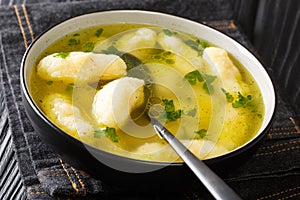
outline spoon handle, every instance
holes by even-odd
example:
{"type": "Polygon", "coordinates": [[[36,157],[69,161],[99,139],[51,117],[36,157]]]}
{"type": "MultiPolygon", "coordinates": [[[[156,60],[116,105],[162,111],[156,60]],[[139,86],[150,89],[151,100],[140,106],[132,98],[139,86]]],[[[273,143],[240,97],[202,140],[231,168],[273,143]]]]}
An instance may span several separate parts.
{"type": "Polygon", "coordinates": [[[161,124],[155,119],[150,119],[157,133],[169,143],[169,144],[176,152],[185,162],[200,180],[204,185],[217,200],[237,200],[241,199],[227,184],[208,167],[205,163],[200,160],[190,151],[171,133],[161,124]]]}

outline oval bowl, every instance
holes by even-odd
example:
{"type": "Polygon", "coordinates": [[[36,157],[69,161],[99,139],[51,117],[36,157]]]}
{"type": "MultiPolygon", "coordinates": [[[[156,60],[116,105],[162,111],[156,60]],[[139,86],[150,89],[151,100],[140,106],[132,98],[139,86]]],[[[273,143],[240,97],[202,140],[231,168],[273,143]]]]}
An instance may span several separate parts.
{"type": "Polygon", "coordinates": [[[96,177],[108,182],[126,185],[141,185],[140,181],[148,180],[146,185],[158,185],[168,183],[174,185],[178,184],[182,185],[184,179],[193,179],[190,172],[184,163],[173,163],[157,162],[137,160],[121,156],[106,152],[88,145],[72,137],[63,131],[50,121],[37,106],[34,102],[29,90],[29,82],[31,70],[40,54],[48,46],[63,36],[62,33],[65,35],[85,28],[107,24],[120,24],[124,23],[135,24],[145,24],[159,26],[190,34],[205,40],[230,52],[246,69],[255,79],[261,91],[265,106],[265,110],[263,122],[258,132],[250,141],[236,149],[224,155],[205,160],[205,162],[220,174],[226,172],[226,168],[232,169],[233,165],[237,166],[239,162],[251,154],[252,150],[265,135],[270,127],[271,122],[274,114],[276,101],[274,88],[271,79],[262,65],[247,49],[237,42],[229,37],[214,29],[202,24],[178,17],[162,13],[133,10],[121,10],[117,11],[110,11],[91,13],[72,18],[62,22],[50,28],[36,38],[26,51],[22,60],[20,74],[22,96],[26,112],[35,130],[44,142],[51,146],[54,151],[64,160],[75,167],[86,171],[96,177]],[[111,163],[117,166],[121,166],[126,170],[122,171],[116,170],[99,161],[100,160],[111,163]]]}

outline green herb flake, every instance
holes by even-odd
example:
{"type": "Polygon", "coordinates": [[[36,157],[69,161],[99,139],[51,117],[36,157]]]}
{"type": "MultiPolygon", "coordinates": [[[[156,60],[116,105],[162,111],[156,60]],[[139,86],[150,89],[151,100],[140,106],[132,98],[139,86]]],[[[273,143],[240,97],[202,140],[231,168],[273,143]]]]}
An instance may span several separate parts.
{"type": "Polygon", "coordinates": [[[202,139],[207,135],[207,130],[206,129],[202,129],[194,132],[196,134],[202,139]]]}
{"type": "Polygon", "coordinates": [[[105,54],[113,54],[121,56],[122,55],[122,51],[121,53],[117,48],[112,45],[113,46],[110,46],[106,49],[108,50],[102,50],[101,52],[105,54]]]}
{"type": "Polygon", "coordinates": [[[76,33],[72,36],[76,36],[74,37],[79,36],[81,35],[78,33],[76,33]]]}
{"type": "Polygon", "coordinates": [[[46,82],[48,86],[49,85],[52,85],[53,83],[54,82],[50,80],[46,82]]]}
{"type": "Polygon", "coordinates": [[[157,54],[152,56],[154,57],[153,58],[157,60],[158,60],[162,59],[161,55],[157,54]]]}
{"type": "Polygon", "coordinates": [[[203,85],[203,89],[209,94],[213,94],[214,92],[214,88],[212,84],[212,82],[218,77],[211,75],[203,74],[202,77],[204,78],[205,82],[203,85]]]}
{"type": "Polygon", "coordinates": [[[238,93],[238,99],[233,102],[232,105],[233,108],[246,107],[249,102],[252,98],[252,96],[251,95],[247,95],[247,97],[243,96],[239,91],[238,93]]]}
{"type": "Polygon", "coordinates": [[[217,77],[213,75],[204,74],[202,75],[205,81],[205,82],[210,83],[212,83],[217,77]]]}
{"type": "Polygon", "coordinates": [[[190,40],[185,41],[186,44],[195,50],[198,50],[198,47],[200,44],[199,40],[193,41],[195,40],[188,39],[190,40]]]}
{"type": "Polygon", "coordinates": [[[89,42],[85,44],[85,52],[89,52],[93,51],[94,47],[94,43],[93,42],[89,42]]]}
{"type": "Polygon", "coordinates": [[[80,40],[78,39],[79,40],[72,38],[70,40],[69,38],[68,45],[70,46],[79,45],[80,44],[80,40]]]}
{"type": "Polygon", "coordinates": [[[194,85],[198,82],[197,81],[201,82],[205,81],[203,85],[203,88],[208,94],[212,94],[214,92],[214,88],[212,84],[212,83],[217,77],[212,75],[204,74],[200,74],[202,73],[197,70],[190,72],[183,77],[192,85],[194,85]]]}
{"type": "Polygon", "coordinates": [[[183,77],[192,85],[195,85],[198,79],[199,82],[203,82],[204,79],[203,78],[202,74],[197,70],[190,72],[183,77]]]}
{"type": "Polygon", "coordinates": [[[175,107],[173,101],[173,100],[162,99],[162,101],[165,107],[165,111],[167,112],[171,112],[175,111],[175,107]]]}
{"type": "Polygon", "coordinates": [[[55,54],[54,57],[60,57],[60,58],[64,59],[70,55],[70,52],[62,52],[55,54]]]}
{"type": "Polygon", "coordinates": [[[210,47],[209,43],[208,43],[205,41],[200,41],[200,45],[201,45],[203,49],[209,47],[210,47]]]}
{"type": "Polygon", "coordinates": [[[97,28],[95,35],[97,38],[100,37],[100,36],[103,32],[103,28],[99,28],[98,30],[97,28]]]}
{"type": "Polygon", "coordinates": [[[167,64],[174,64],[176,62],[172,59],[167,59],[165,60],[167,64]]]}
{"type": "Polygon", "coordinates": [[[69,83],[71,84],[68,84],[66,88],[66,92],[72,92],[74,88],[74,83],[69,83]]]}
{"type": "Polygon", "coordinates": [[[221,88],[222,92],[225,94],[227,102],[233,102],[234,99],[232,95],[223,88],[221,88]]]}
{"type": "Polygon", "coordinates": [[[172,31],[168,29],[163,29],[163,33],[164,31],[165,35],[170,36],[177,34],[177,33],[172,31]]]}
{"type": "Polygon", "coordinates": [[[160,117],[160,119],[166,119],[166,123],[170,122],[175,121],[180,118],[181,118],[182,112],[183,114],[182,110],[175,110],[175,106],[174,105],[173,100],[162,99],[162,102],[165,107],[165,112],[163,112],[163,113],[160,117]]]}
{"type": "Polygon", "coordinates": [[[169,51],[165,51],[161,54],[165,57],[168,57],[173,54],[169,51]]]}
{"type": "Polygon", "coordinates": [[[186,113],[188,116],[195,117],[196,116],[197,110],[198,109],[194,108],[190,110],[186,113]]]}
{"type": "Polygon", "coordinates": [[[107,127],[105,128],[96,128],[94,132],[94,137],[97,138],[102,138],[100,137],[104,136],[108,138],[112,141],[115,142],[119,142],[120,138],[116,133],[116,132],[115,128],[107,127]]]}
{"type": "Polygon", "coordinates": [[[210,46],[207,42],[203,41],[198,40],[200,39],[192,40],[190,39],[184,42],[193,49],[197,51],[200,56],[203,54],[204,49],[210,46]]]}

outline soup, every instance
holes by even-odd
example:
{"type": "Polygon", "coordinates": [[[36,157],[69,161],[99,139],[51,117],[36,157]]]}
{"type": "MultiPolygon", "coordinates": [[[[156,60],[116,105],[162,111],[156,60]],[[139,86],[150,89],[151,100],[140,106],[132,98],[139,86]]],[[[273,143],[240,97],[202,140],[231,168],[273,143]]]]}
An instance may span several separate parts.
{"type": "Polygon", "coordinates": [[[168,162],[180,160],[176,154],[167,143],[156,134],[150,123],[150,118],[155,117],[160,121],[197,156],[201,159],[206,159],[225,154],[241,146],[251,140],[255,135],[260,127],[263,120],[264,106],[262,96],[258,87],[253,78],[236,59],[223,49],[193,36],[173,30],[144,25],[128,24],[117,24],[90,28],[66,35],[48,47],[40,56],[36,63],[30,79],[30,91],[36,104],[51,121],[71,136],[77,139],[102,150],[137,159],[168,162]]]}

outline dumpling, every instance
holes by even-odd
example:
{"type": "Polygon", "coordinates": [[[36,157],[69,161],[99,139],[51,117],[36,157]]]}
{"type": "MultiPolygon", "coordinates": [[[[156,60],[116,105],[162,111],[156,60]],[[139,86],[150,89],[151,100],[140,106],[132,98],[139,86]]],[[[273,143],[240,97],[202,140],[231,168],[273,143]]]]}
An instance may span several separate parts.
{"type": "Polygon", "coordinates": [[[139,49],[148,48],[152,48],[155,46],[156,42],[157,35],[156,32],[148,28],[140,28],[135,31],[130,33],[125,34],[117,40],[115,46],[119,51],[124,52],[128,52],[133,51],[139,49]]]}
{"type": "Polygon", "coordinates": [[[233,63],[229,57],[227,52],[223,49],[216,47],[209,47],[204,49],[203,57],[208,63],[216,73],[216,74],[220,76],[223,86],[223,88],[229,92],[240,92],[242,91],[241,87],[239,83],[242,79],[242,77],[239,71],[235,65],[233,63]]]}
{"type": "Polygon", "coordinates": [[[126,68],[127,68],[125,63],[119,56],[115,55],[97,54],[89,52],[73,52],[64,54],[60,53],[55,53],[47,56],[42,59],[37,66],[37,74],[45,79],[52,80],[63,80],[67,82],[75,82],[75,80],[82,81],[87,81],[92,82],[102,80],[111,80],[119,78],[125,76],[127,73],[126,68]]]}
{"type": "Polygon", "coordinates": [[[163,32],[160,32],[158,36],[158,42],[164,50],[172,51],[172,52],[183,55],[188,56],[186,57],[190,58],[198,56],[198,53],[190,47],[184,43],[181,39],[175,36],[171,35],[167,35],[163,32]]]}
{"type": "Polygon", "coordinates": [[[184,65],[189,68],[188,72],[193,71],[196,69],[200,69],[204,66],[202,62],[201,57],[198,56],[198,52],[193,49],[189,46],[181,39],[173,35],[170,36],[165,34],[164,32],[160,32],[158,36],[157,40],[162,49],[173,52],[174,53],[181,57],[181,60],[183,60],[187,61],[193,65],[190,66],[186,64],[184,65]]]}
{"type": "Polygon", "coordinates": [[[140,79],[129,77],[124,77],[108,83],[100,90],[96,94],[92,106],[92,112],[95,118],[99,125],[117,128],[122,127],[130,119],[130,115],[132,111],[143,104],[144,100],[144,81],[140,79]]]}
{"type": "MultiPolygon", "coordinates": [[[[171,147],[171,146],[156,142],[151,142],[153,143],[146,143],[142,145],[135,150],[134,154],[140,154],[141,158],[144,155],[151,159],[156,160],[156,159],[168,161],[173,161],[178,159],[178,155],[176,153],[171,147]]],[[[207,158],[211,158],[225,153],[229,151],[224,147],[208,140],[181,140],[182,143],[187,147],[188,147],[191,152],[199,158],[202,159],[207,158]]]]}
{"type": "Polygon", "coordinates": [[[61,128],[67,132],[71,132],[73,136],[78,137],[83,137],[93,132],[94,131],[93,127],[88,121],[84,120],[79,109],[76,106],[72,105],[71,101],[66,98],[62,95],[58,94],[53,94],[48,96],[42,101],[46,103],[47,104],[43,107],[44,111],[50,119],[57,123],[61,128]]]}

